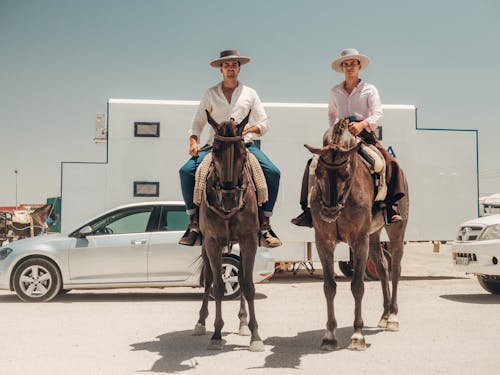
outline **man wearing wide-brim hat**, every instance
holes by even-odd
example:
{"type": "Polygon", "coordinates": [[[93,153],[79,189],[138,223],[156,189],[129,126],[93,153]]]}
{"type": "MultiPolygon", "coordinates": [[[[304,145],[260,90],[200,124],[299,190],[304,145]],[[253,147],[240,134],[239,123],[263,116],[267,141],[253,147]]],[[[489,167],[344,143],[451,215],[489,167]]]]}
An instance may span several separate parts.
{"type": "MultiPolygon", "coordinates": [[[[350,118],[349,129],[351,133],[362,138],[369,143],[374,144],[384,157],[386,162],[387,192],[386,204],[389,223],[401,221],[397,202],[404,196],[405,184],[404,177],[396,160],[378,141],[374,133],[378,123],[383,114],[381,99],[375,86],[364,81],[359,76],[359,72],[367,67],[370,63],[370,59],[353,48],[341,50],[340,55],[331,63],[331,67],[334,71],[344,74],[345,80],[331,89],[328,106],[328,117],[330,126],[334,126],[338,121],[344,118],[350,118]]],[[[306,167],[303,180],[300,203],[303,211],[298,217],[292,219],[292,223],[301,226],[312,226],[312,218],[307,204],[308,186],[308,167],[306,167]]]]}
{"type": "Polygon", "coordinates": [[[280,171],[254,143],[254,136],[263,136],[269,129],[268,118],[258,95],[255,90],[237,81],[241,66],[250,62],[250,58],[239,54],[238,50],[226,50],[219,53],[219,58],[210,61],[210,66],[219,69],[223,77],[222,81],[206,91],[195,114],[189,134],[189,153],[191,157],[180,170],[181,186],[187,212],[190,217],[190,224],[186,232],[179,242],[180,244],[192,246],[196,243],[199,237],[198,208],[193,201],[193,193],[195,182],[195,171],[203,159],[208,153],[213,142],[214,130],[209,126],[210,135],[206,145],[201,148],[199,143],[201,134],[207,122],[206,109],[217,123],[228,121],[232,118],[238,123],[242,121],[250,111],[250,120],[243,131],[244,141],[247,148],[258,160],[264,174],[268,188],[268,201],[261,206],[261,245],[269,247],[276,247],[282,244],[270,226],[270,220],[277,197],[279,187],[280,171]]]}

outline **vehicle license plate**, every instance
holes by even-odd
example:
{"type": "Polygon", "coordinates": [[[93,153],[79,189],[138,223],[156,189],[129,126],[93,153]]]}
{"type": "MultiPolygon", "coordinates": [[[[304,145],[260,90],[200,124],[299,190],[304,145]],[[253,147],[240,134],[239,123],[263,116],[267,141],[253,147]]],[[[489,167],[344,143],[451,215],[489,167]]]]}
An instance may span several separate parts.
{"type": "Polygon", "coordinates": [[[455,263],[458,265],[468,265],[469,263],[469,258],[467,257],[456,257],[455,259],[455,263]]]}

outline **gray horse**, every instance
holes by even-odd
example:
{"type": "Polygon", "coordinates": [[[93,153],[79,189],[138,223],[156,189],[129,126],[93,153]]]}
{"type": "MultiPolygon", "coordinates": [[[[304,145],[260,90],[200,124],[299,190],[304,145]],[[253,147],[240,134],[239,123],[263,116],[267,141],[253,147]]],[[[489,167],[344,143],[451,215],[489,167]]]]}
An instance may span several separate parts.
{"type": "Polygon", "coordinates": [[[250,177],[246,171],[245,164],[247,157],[247,150],[244,144],[242,133],[245,126],[248,122],[250,113],[238,125],[234,120],[217,123],[207,111],[208,121],[215,131],[212,153],[213,167],[207,178],[206,191],[199,208],[200,216],[200,227],[203,238],[202,255],[205,292],[194,334],[201,335],[206,333],[205,323],[208,313],[208,301],[212,285],[216,306],[215,329],[208,349],[222,349],[223,343],[221,332],[224,323],[222,318],[221,303],[224,293],[224,287],[221,273],[223,248],[233,243],[240,243],[240,271],[238,276],[242,291],[240,303],[240,335],[248,335],[248,327],[251,335],[250,351],[264,351],[264,345],[258,333],[258,325],[255,315],[254,301],[255,291],[252,274],[258,241],[259,224],[257,198],[250,177]],[[245,321],[247,317],[245,299],[248,305],[249,322],[245,321]]]}
{"type": "Polygon", "coordinates": [[[376,264],[378,274],[381,281],[383,294],[383,313],[378,326],[393,332],[399,330],[397,295],[398,283],[400,278],[404,241],[404,235],[408,218],[409,205],[407,184],[405,179],[405,196],[398,202],[403,221],[386,226],[382,211],[374,205],[374,183],[368,168],[360,159],[358,152],[360,145],[360,139],[353,136],[348,130],[349,119],[345,119],[340,121],[326,132],[323,139],[323,147],[317,148],[305,145],[308,150],[319,156],[316,171],[316,178],[311,190],[310,204],[317,248],[324,272],[324,289],[327,305],[327,318],[326,331],[323,337],[321,350],[335,350],[338,346],[335,331],[337,324],[334,313],[334,299],[336,292],[333,264],[335,246],[337,242],[346,242],[352,249],[354,271],[351,284],[351,290],[355,300],[354,333],[351,337],[348,348],[352,350],[366,350],[366,344],[362,331],[364,324],[362,317],[362,300],[364,292],[364,275],[368,257],[376,264]],[[380,245],[380,233],[385,227],[390,241],[388,247],[392,255],[392,268],[390,279],[386,260],[380,245]],[[392,298],[389,284],[392,279],[392,298]]]}

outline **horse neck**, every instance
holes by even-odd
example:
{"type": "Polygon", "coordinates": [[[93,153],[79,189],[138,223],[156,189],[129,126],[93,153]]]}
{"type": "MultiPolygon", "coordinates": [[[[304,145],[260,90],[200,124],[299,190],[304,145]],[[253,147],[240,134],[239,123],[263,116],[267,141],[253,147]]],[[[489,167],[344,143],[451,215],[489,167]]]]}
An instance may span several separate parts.
{"type": "Polygon", "coordinates": [[[41,224],[45,223],[46,220],[49,215],[50,212],[52,207],[50,205],[46,205],[46,206],[41,207],[33,212],[31,215],[33,222],[37,224],[41,224]]]}

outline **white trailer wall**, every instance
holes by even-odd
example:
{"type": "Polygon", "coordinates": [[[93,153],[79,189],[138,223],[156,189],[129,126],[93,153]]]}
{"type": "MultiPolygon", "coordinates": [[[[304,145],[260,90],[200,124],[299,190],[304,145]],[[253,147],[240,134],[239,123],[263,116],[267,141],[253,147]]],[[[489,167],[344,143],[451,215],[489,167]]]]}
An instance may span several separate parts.
{"type": "MultiPolygon", "coordinates": [[[[62,229],[67,230],[88,218],[114,206],[136,201],[157,200],[182,200],[178,171],[180,167],[188,158],[188,130],[198,102],[133,100],[110,99],[108,107],[108,159],[106,164],[87,164],[63,163],[62,188],[62,229]],[[160,182],[160,196],[155,198],[133,197],[133,181],[160,182]],[[134,138],[134,123],[138,122],[160,122],[160,138],[134,138]]],[[[411,205],[409,226],[406,238],[410,240],[449,240],[454,238],[457,226],[464,220],[477,215],[478,188],[477,183],[477,133],[473,131],[422,130],[416,127],[416,108],[412,106],[384,106],[383,144],[393,150],[405,171],[409,182],[411,205]]],[[[301,180],[305,164],[310,155],[302,144],[321,145],[323,132],[327,127],[327,110],[325,104],[302,104],[269,103],[265,105],[272,127],[262,140],[261,148],[281,170],[281,182],[278,200],[272,220],[273,227],[287,246],[272,250],[277,259],[290,259],[306,252],[306,242],[314,240],[313,231],[307,228],[300,228],[290,224],[290,219],[300,213],[299,200],[301,180]]]]}

